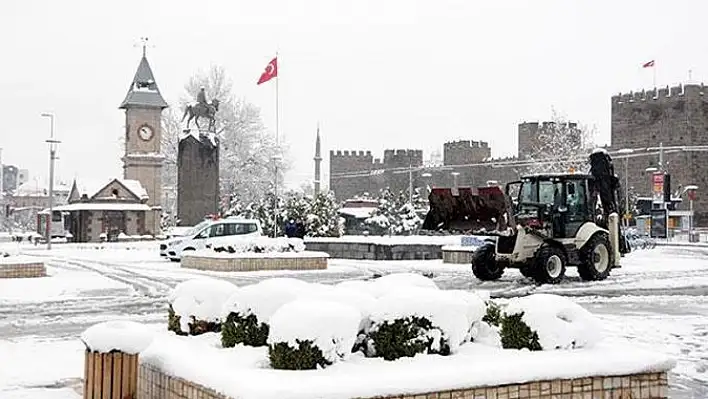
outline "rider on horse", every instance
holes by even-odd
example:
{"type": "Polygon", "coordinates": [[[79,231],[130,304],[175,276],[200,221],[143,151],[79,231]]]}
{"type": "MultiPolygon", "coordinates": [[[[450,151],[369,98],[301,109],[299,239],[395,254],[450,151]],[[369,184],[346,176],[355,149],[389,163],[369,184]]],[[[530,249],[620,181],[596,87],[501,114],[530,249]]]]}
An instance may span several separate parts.
{"type": "Polygon", "coordinates": [[[208,102],[207,104],[206,98],[205,87],[203,86],[201,86],[200,90],[197,96],[197,102],[204,105],[206,107],[208,107],[208,102]]]}

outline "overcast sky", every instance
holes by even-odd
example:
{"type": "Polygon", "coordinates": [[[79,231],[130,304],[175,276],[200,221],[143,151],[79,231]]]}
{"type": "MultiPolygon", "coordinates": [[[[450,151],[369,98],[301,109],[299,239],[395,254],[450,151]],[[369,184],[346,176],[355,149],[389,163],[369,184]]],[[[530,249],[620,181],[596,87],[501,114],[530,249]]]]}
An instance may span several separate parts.
{"type": "Polygon", "coordinates": [[[140,59],[139,37],[149,36],[148,57],[165,100],[176,105],[187,79],[197,70],[213,64],[223,65],[232,77],[237,94],[260,107],[265,124],[274,128],[274,85],[254,83],[277,49],[280,55],[281,136],[290,143],[294,167],[287,180],[292,183],[312,180],[315,127],[320,122],[327,171],[329,149],[370,150],[382,158],[384,148],[421,148],[427,158],[432,150],[441,150],[444,140],[462,139],[489,140],[494,157],[516,154],[516,129],[518,122],[549,119],[552,107],[580,123],[597,126],[601,144],[610,141],[610,95],[652,86],[652,71],[640,65],[655,58],[658,87],[687,81],[690,68],[694,80],[701,81],[708,73],[708,46],[704,42],[708,3],[702,1],[598,0],[471,1],[467,0],[274,0],[242,1],[125,0],[121,1],[24,0],[4,2],[0,17],[0,108],[3,163],[30,169],[30,175],[47,176],[49,122],[39,114],[54,111],[60,147],[56,173],[65,179],[122,176],[118,138],[123,134],[124,116],[118,105],[124,97],[140,59]]]}

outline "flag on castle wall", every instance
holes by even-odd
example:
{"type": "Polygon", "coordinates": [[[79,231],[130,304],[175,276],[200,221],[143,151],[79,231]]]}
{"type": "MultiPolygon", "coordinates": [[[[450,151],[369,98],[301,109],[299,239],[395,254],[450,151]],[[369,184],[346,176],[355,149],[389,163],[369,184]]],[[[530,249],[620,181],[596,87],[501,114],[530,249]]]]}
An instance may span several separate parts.
{"type": "Polygon", "coordinates": [[[655,60],[651,60],[651,61],[644,63],[642,67],[644,68],[653,67],[654,67],[655,63],[655,60]]]}
{"type": "Polygon", "coordinates": [[[257,83],[259,85],[268,81],[273,78],[277,77],[277,56],[271,60],[266,67],[264,72],[261,75],[257,83]]]}

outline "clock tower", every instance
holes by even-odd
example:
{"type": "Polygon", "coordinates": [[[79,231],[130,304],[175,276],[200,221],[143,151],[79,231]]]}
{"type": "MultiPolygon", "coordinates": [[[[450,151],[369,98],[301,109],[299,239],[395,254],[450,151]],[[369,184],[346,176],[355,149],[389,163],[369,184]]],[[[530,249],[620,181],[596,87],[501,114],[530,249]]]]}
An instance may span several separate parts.
{"type": "Polygon", "coordinates": [[[152,209],[145,217],[145,228],[148,234],[156,235],[160,233],[162,187],[162,166],[164,158],[161,152],[161,111],[168,106],[159,91],[145,53],[145,46],[143,46],[143,55],[127,94],[119,108],[125,110],[125,153],[122,159],[124,166],[124,178],[139,181],[146,191],[149,197],[147,203],[152,209]]]}

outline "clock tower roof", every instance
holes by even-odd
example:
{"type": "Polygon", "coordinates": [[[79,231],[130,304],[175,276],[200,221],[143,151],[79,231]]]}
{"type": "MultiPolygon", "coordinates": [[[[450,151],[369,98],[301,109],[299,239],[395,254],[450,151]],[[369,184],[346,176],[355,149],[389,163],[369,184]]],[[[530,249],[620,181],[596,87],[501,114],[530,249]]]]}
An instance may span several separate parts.
{"type": "Polygon", "coordinates": [[[143,48],[143,56],[125,98],[118,109],[124,109],[136,107],[165,109],[168,105],[161,94],[155,81],[154,76],[146,57],[145,52],[145,48],[143,48]]]}

